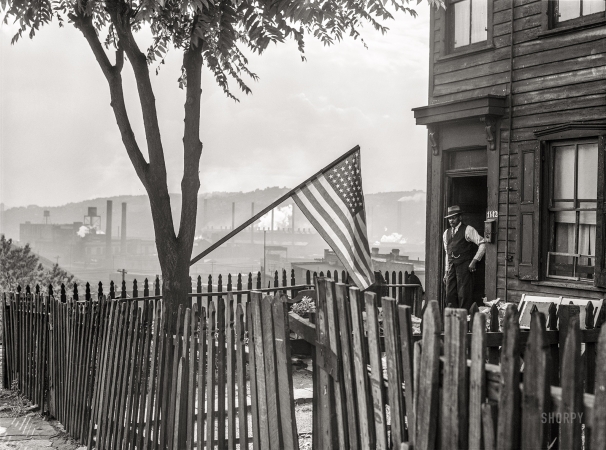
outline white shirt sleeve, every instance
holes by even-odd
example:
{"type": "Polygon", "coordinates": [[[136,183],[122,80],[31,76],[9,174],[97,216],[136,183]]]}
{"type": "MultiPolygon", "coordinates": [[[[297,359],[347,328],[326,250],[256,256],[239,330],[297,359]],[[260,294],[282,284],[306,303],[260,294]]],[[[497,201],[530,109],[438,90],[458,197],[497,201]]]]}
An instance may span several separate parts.
{"type": "Polygon", "coordinates": [[[476,254],[473,259],[478,260],[476,261],[481,261],[485,253],[485,242],[483,237],[479,235],[479,234],[473,227],[468,225],[465,232],[465,237],[468,242],[472,242],[478,245],[478,250],[476,254]]]}

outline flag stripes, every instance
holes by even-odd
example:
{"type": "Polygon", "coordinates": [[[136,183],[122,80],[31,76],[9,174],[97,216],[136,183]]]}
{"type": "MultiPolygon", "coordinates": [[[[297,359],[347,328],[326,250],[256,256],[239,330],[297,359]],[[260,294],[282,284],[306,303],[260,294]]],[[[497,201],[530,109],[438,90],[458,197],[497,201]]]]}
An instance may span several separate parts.
{"type": "Polygon", "coordinates": [[[350,210],[322,173],[294,192],[293,198],[301,210],[337,255],[349,273],[356,285],[362,289],[368,288],[374,281],[374,275],[366,233],[366,227],[363,208],[352,217],[350,210]]]}

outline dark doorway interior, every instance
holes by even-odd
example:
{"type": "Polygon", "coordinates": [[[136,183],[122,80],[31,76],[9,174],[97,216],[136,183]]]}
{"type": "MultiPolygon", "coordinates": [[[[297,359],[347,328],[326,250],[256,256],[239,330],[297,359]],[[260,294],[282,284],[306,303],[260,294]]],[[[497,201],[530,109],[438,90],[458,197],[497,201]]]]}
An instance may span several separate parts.
{"type": "MultiPolygon", "coordinates": [[[[487,204],[487,176],[482,175],[478,176],[465,176],[451,177],[448,199],[448,206],[453,205],[459,205],[463,212],[463,223],[473,226],[480,235],[484,235],[484,221],[486,216],[487,204]]],[[[477,266],[477,271],[474,275],[474,296],[478,306],[482,306],[482,297],[485,297],[485,263],[484,259],[477,266]]]]}

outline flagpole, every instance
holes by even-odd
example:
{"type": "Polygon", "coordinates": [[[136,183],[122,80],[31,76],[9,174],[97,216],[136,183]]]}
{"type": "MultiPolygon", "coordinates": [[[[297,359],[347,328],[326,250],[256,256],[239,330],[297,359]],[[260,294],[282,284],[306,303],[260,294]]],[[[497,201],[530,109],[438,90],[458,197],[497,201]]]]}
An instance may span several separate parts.
{"type": "Polygon", "coordinates": [[[190,266],[194,264],[214,250],[250,225],[280,204],[292,196],[295,191],[303,186],[318,175],[324,172],[342,160],[348,157],[353,153],[360,150],[359,144],[356,146],[301,183],[282,196],[265,208],[229,233],[218,241],[214,243],[195,257],[190,262],[190,266]]]}

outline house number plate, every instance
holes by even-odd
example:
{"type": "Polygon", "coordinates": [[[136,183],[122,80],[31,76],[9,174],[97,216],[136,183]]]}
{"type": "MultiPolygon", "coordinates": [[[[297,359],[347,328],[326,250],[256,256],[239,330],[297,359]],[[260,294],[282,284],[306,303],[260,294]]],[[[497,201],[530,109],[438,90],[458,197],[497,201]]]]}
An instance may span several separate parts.
{"type": "Polygon", "coordinates": [[[498,218],[498,211],[496,210],[490,210],[486,212],[486,218],[489,219],[498,218]]]}

